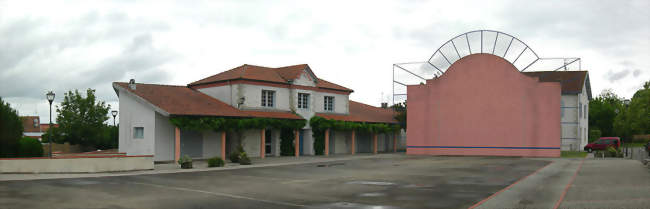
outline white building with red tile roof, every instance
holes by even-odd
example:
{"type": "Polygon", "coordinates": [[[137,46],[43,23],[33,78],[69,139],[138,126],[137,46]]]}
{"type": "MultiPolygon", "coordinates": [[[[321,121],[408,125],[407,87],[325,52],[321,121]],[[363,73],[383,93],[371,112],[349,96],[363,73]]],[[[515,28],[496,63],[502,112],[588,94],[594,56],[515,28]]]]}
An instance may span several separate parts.
{"type": "MultiPolygon", "coordinates": [[[[297,65],[275,68],[247,65],[243,65],[183,86],[114,82],[113,87],[119,98],[120,129],[119,150],[130,155],[154,155],[155,161],[170,161],[186,154],[194,158],[207,158],[215,156],[225,156],[241,144],[249,157],[280,156],[280,130],[266,129],[261,131],[257,130],[231,131],[220,133],[209,131],[202,132],[182,129],[174,126],[170,121],[170,117],[183,116],[237,118],[269,118],[295,120],[308,120],[314,116],[343,121],[397,124],[392,110],[380,108],[348,100],[353,90],[318,78],[307,64],[297,65]]],[[[353,133],[331,131],[327,154],[337,154],[361,152],[373,152],[374,143],[378,143],[377,152],[395,150],[396,146],[396,135],[379,134],[377,142],[371,142],[371,133],[353,133]]],[[[299,132],[299,154],[304,155],[314,155],[312,131],[308,124],[299,132]]]]}

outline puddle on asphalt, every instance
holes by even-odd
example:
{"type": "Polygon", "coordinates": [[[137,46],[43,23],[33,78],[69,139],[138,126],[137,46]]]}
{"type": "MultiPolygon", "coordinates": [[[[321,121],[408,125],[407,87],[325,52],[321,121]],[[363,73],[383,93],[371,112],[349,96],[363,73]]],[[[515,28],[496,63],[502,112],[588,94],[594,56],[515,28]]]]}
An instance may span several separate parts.
{"type": "Polygon", "coordinates": [[[310,206],[309,208],[330,209],[346,209],[350,208],[367,209],[400,209],[397,207],[391,206],[373,205],[369,205],[356,203],[342,202],[334,202],[336,203],[331,203],[316,205],[310,206]]]}
{"type": "Polygon", "coordinates": [[[351,182],[346,182],[346,184],[354,184],[369,185],[386,186],[396,185],[394,184],[396,183],[390,182],[372,181],[349,181],[351,182]]]}
{"type": "Polygon", "coordinates": [[[316,166],[318,167],[327,167],[342,166],[346,164],[344,163],[333,163],[329,164],[320,164],[316,166]]]}
{"type": "Polygon", "coordinates": [[[357,195],[360,197],[382,197],[387,195],[384,193],[374,192],[370,192],[372,193],[364,193],[357,195]]]}

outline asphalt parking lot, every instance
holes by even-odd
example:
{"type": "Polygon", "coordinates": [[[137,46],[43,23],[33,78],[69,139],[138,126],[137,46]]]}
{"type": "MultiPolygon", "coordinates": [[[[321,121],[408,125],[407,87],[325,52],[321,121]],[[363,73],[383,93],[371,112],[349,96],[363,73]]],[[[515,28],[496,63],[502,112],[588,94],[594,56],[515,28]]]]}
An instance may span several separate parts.
{"type": "Polygon", "coordinates": [[[0,181],[0,208],[175,208],[384,208],[467,208],[551,162],[539,159],[491,157],[424,157],[399,155],[395,157],[363,159],[284,166],[184,173],[86,178],[15,181],[0,181]]]}

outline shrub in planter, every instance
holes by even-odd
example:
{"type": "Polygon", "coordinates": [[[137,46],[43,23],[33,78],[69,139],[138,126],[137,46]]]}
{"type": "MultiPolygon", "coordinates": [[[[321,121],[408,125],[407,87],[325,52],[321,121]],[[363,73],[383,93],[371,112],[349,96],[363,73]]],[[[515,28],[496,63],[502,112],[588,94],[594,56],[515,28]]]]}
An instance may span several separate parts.
{"type": "Polygon", "coordinates": [[[192,168],[192,158],[187,155],[183,155],[178,161],[178,162],[181,166],[182,169],[188,169],[192,168]]]}
{"type": "Polygon", "coordinates": [[[214,157],[209,159],[208,160],[208,167],[223,167],[225,163],[224,160],[219,157],[214,157]]]}
{"type": "Polygon", "coordinates": [[[18,155],[21,157],[42,157],[43,155],[43,148],[41,143],[36,139],[28,137],[24,137],[19,140],[19,144],[18,155]]]}
{"type": "Polygon", "coordinates": [[[622,151],[621,153],[620,149],[617,149],[611,146],[607,148],[606,153],[605,152],[606,157],[622,157],[622,151]]]}
{"type": "Polygon", "coordinates": [[[239,160],[240,153],[235,151],[229,154],[229,160],[233,163],[239,163],[240,158],[239,160]]]}
{"type": "Polygon", "coordinates": [[[251,165],[252,163],[250,159],[245,152],[242,152],[239,157],[239,161],[240,165],[251,165]]]}

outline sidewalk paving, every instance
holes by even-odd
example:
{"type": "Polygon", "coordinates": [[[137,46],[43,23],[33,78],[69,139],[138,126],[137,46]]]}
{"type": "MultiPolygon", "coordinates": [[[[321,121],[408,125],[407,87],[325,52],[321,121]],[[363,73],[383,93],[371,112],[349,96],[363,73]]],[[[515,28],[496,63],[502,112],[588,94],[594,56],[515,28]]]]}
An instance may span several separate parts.
{"type": "Polygon", "coordinates": [[[554,205],[559,201],[566,186],[570,182],[572,177],[583,158],[558,158],[551,159],[553,162],[547,166],[542,168],[535,173],[517,182],[511,187],[494,196],[475,208],[554,208],[554,205]]]}
{"type": "Polygon", "coordinates": [[[594,158],[593,153],[584,158],[564,158],[546,159],[554,162],[497,193],[474,208],[648,208],[650,201],[650,170],[639,161],[634,159],[612,158],[594,158]]]}
{"type": "Polygon", "coordinates": [[[406,156],[403,152],[389,153],[373,155],[373,154],[338,155],[324,156],[301,156],[297,158],[292,156],[258,158],[251,158],[253,165],[241,165],[229,162],[223,167],[207,167],[207,161],[201,160],[193,162],[193,169],[180,169],[179,165],[175,163],[154,164],[154,170],[116,172],[94,173],[68,173],[54,174],[50,173],[46,174],[0,174],[0,181],[30,180],[47,179],[80,178],[116,176],[125,176],[140,175],[155,174],[174,173],[195,172],[208,171],[225,170],[242,169],[263,167],[317,163],[321,163],[337,161],[361,159],[374,158],[389,158],[393,157],[406,156]]]}

